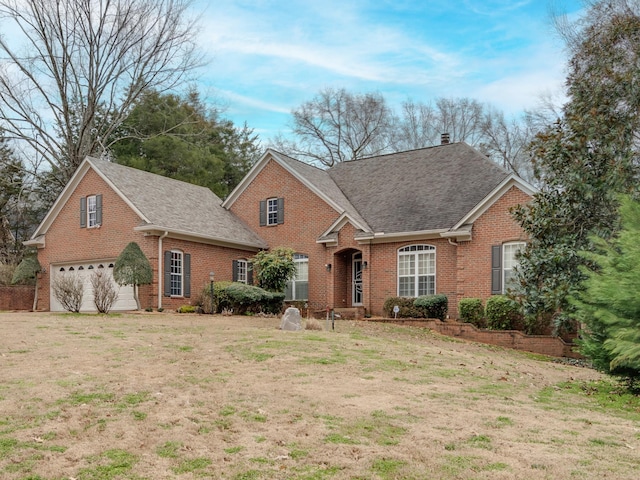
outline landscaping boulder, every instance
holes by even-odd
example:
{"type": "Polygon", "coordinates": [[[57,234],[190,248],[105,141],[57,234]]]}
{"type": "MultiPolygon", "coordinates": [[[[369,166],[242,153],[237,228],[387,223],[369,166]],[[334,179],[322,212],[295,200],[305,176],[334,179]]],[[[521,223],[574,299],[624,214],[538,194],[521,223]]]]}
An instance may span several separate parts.
{"type": "Polygon", "coordinates": [[[285,310],[280,327],[281,330],[292,331],[298,331],[303,329],[300,312],[299,308],[290,307],[285,310]]]}

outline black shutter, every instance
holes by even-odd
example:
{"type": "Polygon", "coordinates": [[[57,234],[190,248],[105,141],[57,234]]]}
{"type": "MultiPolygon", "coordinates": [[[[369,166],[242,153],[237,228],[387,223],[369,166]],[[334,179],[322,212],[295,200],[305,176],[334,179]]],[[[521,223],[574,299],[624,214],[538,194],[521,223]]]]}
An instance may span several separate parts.
{"type": "Polygon", "coordinates": [[[279,224],[283,224],[284,222],[284,198],[278,198],[277,201],[277,223],[279,224]]]}
{"type": "Polygon", "coordinates": [[[238,262],[237,260],[233,260],[232,263],[232,280],[233,282],[237,282],[238,280],[238,262]]]}
{"type": "Polygon", "coordinates": [[[501,244],[496,246],[492,246],[491,255],[492,253],[491,284],[491,294],[502,294],[502,248],[501,244]]]}
{"type": "Polygon", "coordinates": [[[184,260],[183,279],[184,289],[183,296],[188,298],[190,295],[190,279],[191,275],[190,258],[190,254],[183,254],[184,260]]]}
{"type": "Polygon", "coordinates": [[[81,197],[80,200],[80,227],[85,229],[86,225],[87,216],[86,211],[86,203],[87,205],[86,197],[81,197]]]}
{"type": "Polygon", "coordinates": [[[260,226],[266,226],[267,222],[266,202],[267,201],[264,200],[260,201],[259,212],[259,220],[260,226]]]}
{"type": "Polygon", "coordinates": [[[253,264],[249,262],[247,262],[247,284],[249,285],[253,285],[253,264]]]}
{"type": "Polygon", "coordinates": [[[164,273],[164,296],[170,297],[171,293],[171,251],[164,251],[164,263],[163,267],[164,273]]]}
{"type": "Polygon", "coordinates": [[[98,226],[102,224],[102,194],[98,194],[100,195],[96,195],[96,223],[98,226]]]}

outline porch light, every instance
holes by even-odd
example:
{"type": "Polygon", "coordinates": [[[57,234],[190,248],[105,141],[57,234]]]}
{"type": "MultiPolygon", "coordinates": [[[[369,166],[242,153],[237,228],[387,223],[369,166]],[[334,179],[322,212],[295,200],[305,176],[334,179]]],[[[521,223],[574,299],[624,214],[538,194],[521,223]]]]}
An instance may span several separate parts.
{"type": "Polygon", "coordinates": [[[368,262],[365,260],[362,265],[363,267],[363,269],[367,269],[368,267],[368,262]]]}
{"type": "Polygon", "coordinates": [[[325,267],[328,272],[331,272],[332,265],[329,263],[330,264],[326,264],[325,267]]]}

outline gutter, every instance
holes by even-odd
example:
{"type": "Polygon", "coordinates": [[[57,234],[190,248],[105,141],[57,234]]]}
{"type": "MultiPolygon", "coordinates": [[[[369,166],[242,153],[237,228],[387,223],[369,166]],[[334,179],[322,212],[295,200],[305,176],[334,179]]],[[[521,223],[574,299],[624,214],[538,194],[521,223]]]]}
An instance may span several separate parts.
{"type": "Polygon", "coordinates": [[[163,289],[163,285],[162,285],[164,277],[163,270],[163,261],[164,257],[162,248],[163,240],[170,232],[166,231],[159,237],[158,244],[158,309],[162,308],[163,289]]]}

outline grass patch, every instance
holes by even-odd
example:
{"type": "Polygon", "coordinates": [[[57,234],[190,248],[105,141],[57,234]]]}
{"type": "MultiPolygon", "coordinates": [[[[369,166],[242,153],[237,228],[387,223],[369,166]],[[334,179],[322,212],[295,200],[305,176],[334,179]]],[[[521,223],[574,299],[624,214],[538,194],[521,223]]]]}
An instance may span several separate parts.
{"type": "Polygon", "coordinates": [[[213,463],[209,458],[201,457],[200,458],[188,459],[184,460],[177,466],[171,469],[174,473],[179,474],[194,472],[205,469],[213,463]]]}
{"type": "Polygon", "coordinates": [[[234,446],[236,447],[232,447],[224,449],[225,453],[229,454],[233,454],[238,453],[243,450],[244,450],[244,447],[242,446],[234,446]]]}
{"type": "Polygon", "coordinates": [[[89,458],[88,461],[97,465],[81,469],[76,478],[79,480],[109,480],[118,478],[122,478],[130,472],[138,460],[136,456],[124,450],[117,449],[113,449],[105,452],[98,456],[89,458]]]}
{"type": "Polygon", "coordinates": [[[166,442],[156,448],[156,453],[159,457],[166,458],[178,458],[178,451],[182,448],[183,444],[180,442],[166,442]]]}
{"type": "Polygon", "coordinates": [[[394,479],[398,478],[396,475],[397,470],[406,465],[406,462],[398,460],[382,458],[384,459],[375,459],[372,465],[371,470],[379,476],[384,480],[389,479],[394,479]]]}

